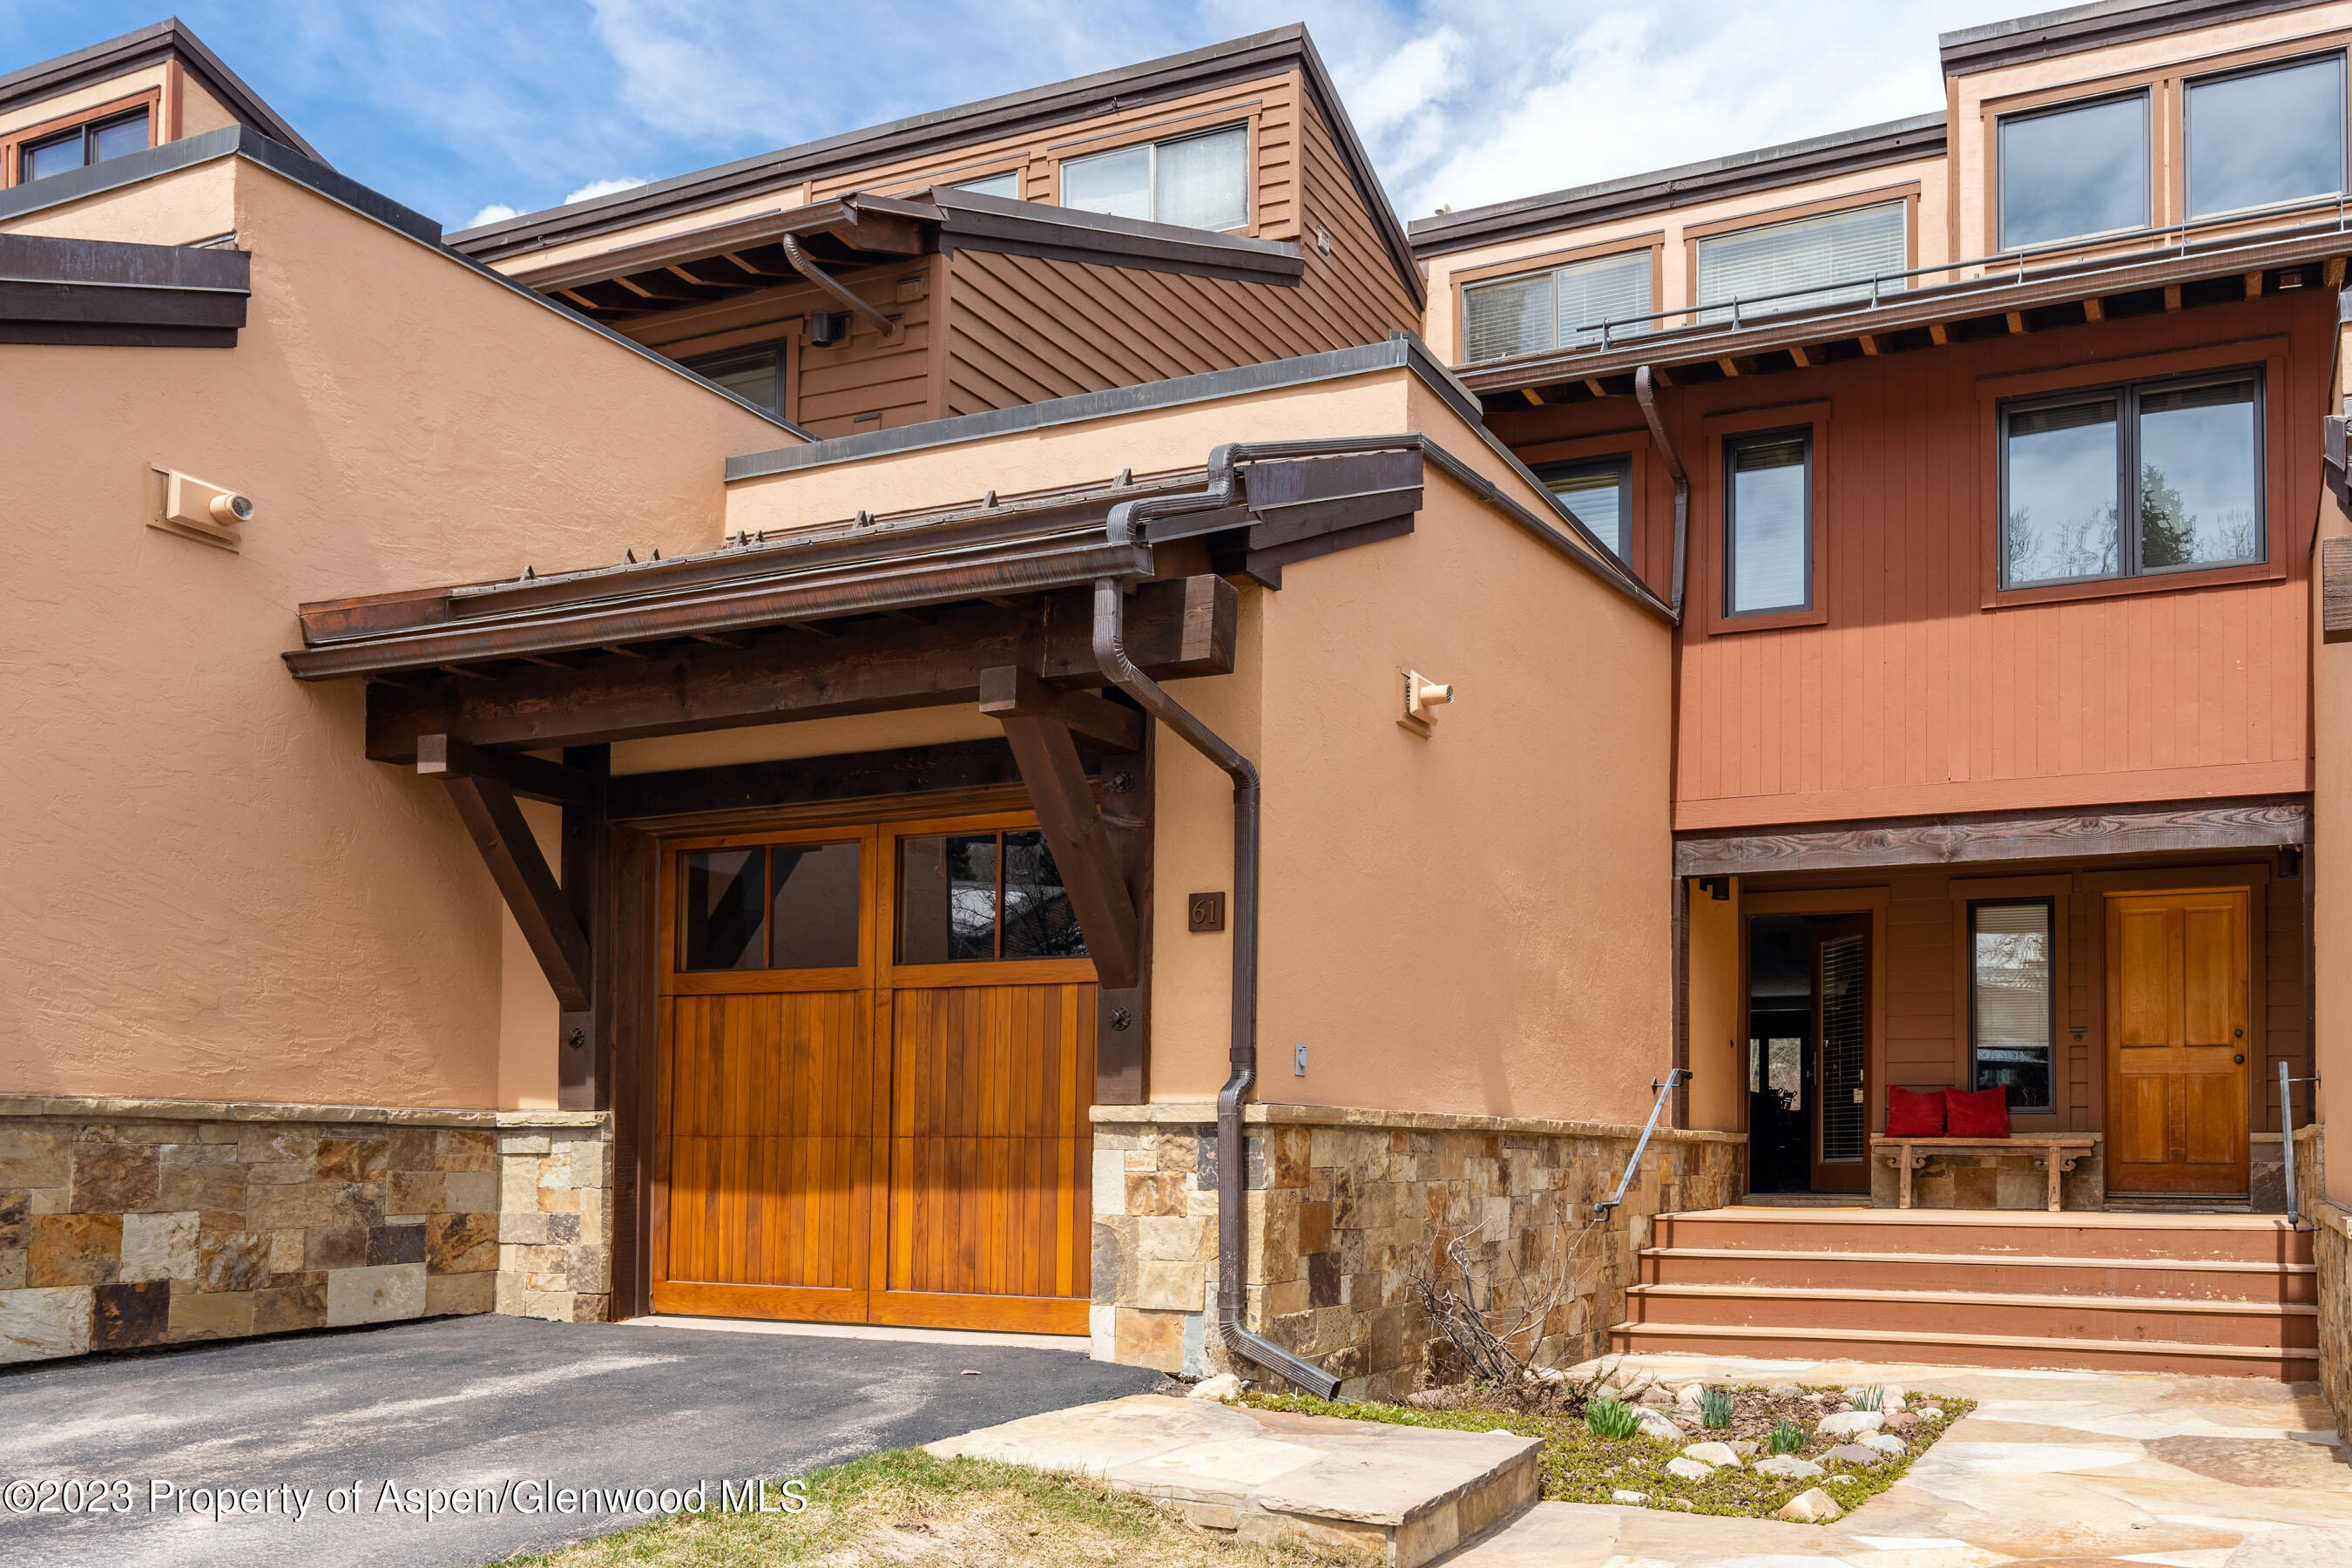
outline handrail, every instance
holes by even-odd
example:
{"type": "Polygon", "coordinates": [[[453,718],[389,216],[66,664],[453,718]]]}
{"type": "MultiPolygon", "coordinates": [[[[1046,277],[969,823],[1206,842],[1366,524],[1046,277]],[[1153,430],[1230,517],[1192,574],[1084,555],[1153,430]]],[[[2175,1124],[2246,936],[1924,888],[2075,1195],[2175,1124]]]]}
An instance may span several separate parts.
{"type": "Polygon", "coordinates": [[[2297,1080],[2291,1078],[2289,1062],[2283,1060],[2278,1063],[2278,1083],[2286,1209],[2291,1230],[2301,1228],[2290,1084],[2295,1081],[2316,1081],[2315,1079],[2297,1080]]]}
{"type": "MultiPolygon", "coordinates": [[[[2083,237],[2048,246],[2016,248],[1898,271],[1859,274],[1811,285],[1579,323],[1570,334],[1601,333],[1598,342],[1562,344],[1544,353],[1556,354],[1580,348],[1615,349],[1614,332],[1625,329],[1628,338],[1651,336],[1656,322],[1688,316],[1691,327],[1745,326],[1742,311],[1758,304],[1867,289],[1866,309],[1876,309],[1916,296],[1908,287],[1894,290],[1895,299],[1882,298],[1882,286],[1936,274],[1957,274],[1971,268],[2003,268],[2005,273],[1956,279],[1949,286],[1955,292],[2020,285],[2028,280],[2027,261],[2146,236],[2179,235],[2179,243],[2151,246],[2119,254],[2087,258],[2074,265],[2083,277],[2144,263],[2151,258],[2191,255],[2191,233],[2238,225],[2263,213],[2318,212],[2333,205],[2336,221],[2280,225],[2230,237],[2231,243],[2215,249],[2214,255],[2299,232],[2324,231],[2352,233],[2352,193],[2340,193],[2325,202],[2288,204],[2096,237],[2083,237]]],[[[2068,275],[2069,268],[2053,267],[2029,276],[2053,279],[2068,275]]],[[[1465,370],[1506,363],[1506,359],[1466,363],[1465,370]]],[[[1858,299],[1824,300],[1826,307],[1864,302],[1858,299]]]]}
{"type": "Polygon", "coordinates": [[[1596,1221],[1608,1215],[1622,1204],[1641,1165],[1642,1159],[1669,1095],[1680,1082],[1693,1076],[1689,1068],[1671,1068],[1664,1080],[1653,1079],[1653,1089],[1657,1097],[1625,1172],[1612,1198],[1593,1205],[1593,1215],[1596,1221]]]}

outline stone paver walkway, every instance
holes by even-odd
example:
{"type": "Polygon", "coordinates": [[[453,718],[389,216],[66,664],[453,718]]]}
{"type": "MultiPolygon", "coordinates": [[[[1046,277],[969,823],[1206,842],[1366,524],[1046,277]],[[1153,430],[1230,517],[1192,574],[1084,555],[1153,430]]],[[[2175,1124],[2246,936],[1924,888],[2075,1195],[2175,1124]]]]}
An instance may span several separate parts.
{"type": "Polygon", "coordinates": [[[1925,1366],[1649,1356],[1626,1363],[1673,1373],[1667,1380],[1854,1384],[1900,1384],[1910,1391],[1961,1394],[1979,1407],[1914,1464],[1903,1480],[1832,1525],[1814,1526],[1692,1515],[1635,1508],[1545,1503],[1444,1561],[1445,1568],[2352,1568],[2352,1456],[2339,1444],[2317,1386],[2229,1378],[1973,1370],[1925,1366]]]}

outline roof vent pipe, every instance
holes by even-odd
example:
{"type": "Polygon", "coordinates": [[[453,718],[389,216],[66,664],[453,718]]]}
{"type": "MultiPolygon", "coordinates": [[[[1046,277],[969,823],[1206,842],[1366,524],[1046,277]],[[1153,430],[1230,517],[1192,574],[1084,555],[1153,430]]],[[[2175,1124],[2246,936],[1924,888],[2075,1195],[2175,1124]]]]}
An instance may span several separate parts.
{"type": "Polygon", "coordinates": [[[1339,1380],[1245,1329],[1245,1157],[1241,1107],[1255,1079],[1256,1065],[1255,1015],[1258,948],[1260,779],[1250,761],[1176,701],[1131,661],[1123,646],[1124,590],[1118,579],[1106,577],[1095,583],[1092,643],[1097,665],[1107,679],[1223,771],[1234,782],[1234,869],[1230,1078],[1220,1091],[1217,1107],[1218,1271],[1216,1314],[1221,1338],[1229,1352],[1249,1359],[1327,1400],[1337,1393],[1339,1380]]]}
{"type": "Polygon", "coordinates": [[[1675,624],[1680,625],[1683,615],[1686,574],[1689,489],[1688,478],[1665,431],[1655,404],[1653,368],[1645,363],[1635,370],[1634,392],[1654,440],[1675,484],[1675,525],[1671,604],[1675,624]]]}

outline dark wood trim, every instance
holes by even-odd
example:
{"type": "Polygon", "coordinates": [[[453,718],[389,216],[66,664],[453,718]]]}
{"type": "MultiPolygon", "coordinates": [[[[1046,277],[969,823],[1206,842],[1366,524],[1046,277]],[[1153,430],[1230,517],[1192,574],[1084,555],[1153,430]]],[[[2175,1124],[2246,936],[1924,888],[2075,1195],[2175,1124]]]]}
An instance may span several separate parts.
{"type": "Polygon", "coordinates": [[[608,784],[608,811],[615,822],[662,821],[710,813],[751,811],[827,802],[1019,785],[1022,778],[1009,744],[1000,738],[888,750],[617,776],[608,784]]]}
{"type": "MultiPolygon", "coordinates": [[[[551,762],[519,752],[491,752],[440,733],[419,736],[416,742],[416,771],[422,775],[444,778],[472,777],[496,781],[519,796],[573,807],[593,805],[600,792],[598,777],[583,768],[551,762]]],[[[597,748],[598,755],[607,754],[607,749],[597,748]]]]}
{"type": "Polygon", "coordinates": [[[2332,644],[2352,640],[2352,535],[2324,538],[2320,542],[2320,614],[2323,642],[2332,644]]]}
{"type": "Polygon", "coordinates": [[[591,963],[587,940],[563,890],[546,860],[510,789],[495,780],[458,775],[443,779],[449,795],[565,1014],[591,1011],[591,963]]]}
{"type": "MultiPolygon", "coordinates": [[[[1003,710],[997,714],[1057,867],[1102,986],[1124,990],[1138,984],[1140,959],[1136,911],[1067,726],[1059,720],[1003,710]]],[[[990,679],[1013,672],[990,671],[990,679]]]]}
{"type": "Polygon", "coordinates": [[[1150,1103],[1157,726],[1146,724],[1139,751],[1104,758],[1101,769],[1100,810],[1104,827],[1137,917],[1138,973],[1131,987],[1098,986],[1095,1103],[1137,1105],[1150,1103]]]}
{"type": "MultiPolygon", "coordinates": [[[[600,745],[569,749],[562,770],[584,785],[581,797],[563,804],[561,847],[561,889],[587,941],[589,1007],[560,1016],[557,1046],[559,1108],[569,1110],[610,1110],[613,1074],[609,999],[614,963],[616,912],[610,900],[609,826],[604,800],[611,748],[600,745]]],[[[516,762],[539,762],[513,752],[516,762]]]]}
{"type": "Polygon", "coordinates": [[[1690,883],[1679,874],[1671,880],[1670,943],[1672,971],[1671,1066],[1684,1070],[1685,1076],[1677,1082],[1673,1103],[1671,1125],[1677,1128],[1690,1127],[1688,1071],[1690,1067],[1689,1029],[1689,927],[1688,908],[1690,883]]]}
{"type": "Polygon", "coordinates": [[[0,235],[0,343],[233,347],[247,318],[250,289],[250,253],[239,250],[155,246],[18,235],[0,235]]]}
{"type": "MultiPolygon", "coordinates": [[[[439,679],[424,690],[373,682],[367,689],[369,757],[410,763],[421,735],[438,732],[484,747],[536,749],[885,710],[977,702],[982,670],[1019,663],[1051,682],[1100,682],[1091,643],[1090,590],[1067,590],[1009,609],[984,604],[955,604],[929,624],[878,617],[844,623],[839,637],[821,641],[784,632],[762,637],[748,649],[684,641],[651,659],[593,656],[577,671],[520,664],[489,680],[439,679]]],[[[1157,680],[1232,672],[1238,617],[1236,590],[1218,578],[1204,575],[1146,583],[1138,588],[1129,610],[1129,655],[1157,680]]]]}
{"type": "Polygon", "coordinates": [[[1143,719],[1138,710],[1110,702],[1090,692],[1065,690],[1047,686],[1034,672],[1018,667],[1000,667],[982,671],[979,703],[981,712],[1000,718],[1030,718],[1053,720],[1075,733],[1091,737],[1120,752],[1132,752],[1142,745],[1143,719]]]}
{"type": "Polygon", "coordinates": [[[614,1076],[611,1103],[614,1153],[611,1306],[615,1320],[651,1312],[652,1180],[656,1120],[658,1113],[656,995],[654,971],[657,926],[657,840],[651,835],[616,826],[609,834],[610,903],[614,914],[614,962],[607,965],[606,1016],[611,1023],[614,1076]]]}
{"type": "Polygon", "coordinates": [[[1955,815],[1760,830],[1688,832],[1675,835],[1676,873],[1682,877],[1848,869],[2259,848],[2305,844],[2311,829],[2309,799],[2299,795],[2245,800],[1955,815]]]}

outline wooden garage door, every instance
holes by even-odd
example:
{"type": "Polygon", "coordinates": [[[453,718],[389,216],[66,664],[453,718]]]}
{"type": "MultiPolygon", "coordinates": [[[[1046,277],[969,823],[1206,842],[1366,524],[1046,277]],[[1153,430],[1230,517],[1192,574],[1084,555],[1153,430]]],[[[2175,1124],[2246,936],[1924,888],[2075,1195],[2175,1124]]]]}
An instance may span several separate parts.
{"type": "Polygon", "coordinates": [[[667,846],[665,861],[654,1304],[658,1311],[1084,1332],[1088,1284],[1095,989],[1093,970],[1042,835],[1028,817],[1002,816],[685,840],[667,846]]]}

